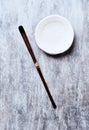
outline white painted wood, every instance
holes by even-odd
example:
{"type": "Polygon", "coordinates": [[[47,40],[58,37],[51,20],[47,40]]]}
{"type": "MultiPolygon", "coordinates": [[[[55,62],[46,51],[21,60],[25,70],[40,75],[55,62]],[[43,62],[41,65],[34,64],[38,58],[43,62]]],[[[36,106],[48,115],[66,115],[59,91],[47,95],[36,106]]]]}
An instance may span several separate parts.
{"type": "Polygon", "coordinates": [[[1,0],[0,3],[0,130],[89,130],[89,49],[89,0],[17,0],[19,1],[13,0],[1,0]],[[71,23],[74,29],[75,33],[75,37],[74,44],[71,50],[66,53],[68,54],[59,55],[55,57],[47,55],[39,49],[35,43],[34,32],[37,24],[40,20],[46,16],[51,14],[58,14],[63,16],[67,18],[71,23]],[[52,108],[48,97],[38,74],[35,68],[31,58],[24,44],[21,36],[18,30],[18,26],[22,24],[23,25],[27,33],[31,43],[32,47],[39,62],[42,71],[47,82],[51,92],[57,105],[57,109],[55,110],[52,108]]]}

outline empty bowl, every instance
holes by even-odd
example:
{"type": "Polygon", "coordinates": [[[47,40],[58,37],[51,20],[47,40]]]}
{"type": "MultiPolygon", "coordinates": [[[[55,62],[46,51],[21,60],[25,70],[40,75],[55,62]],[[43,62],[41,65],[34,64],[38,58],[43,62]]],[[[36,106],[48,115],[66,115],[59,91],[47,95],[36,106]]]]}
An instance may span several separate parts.
{"type": "Polygon", "coordinates": [[[53,55],[62,53],[66,51],[71,47],[74,37],[74,32],[70,22],[65,18],[61,16],[57,15],[51,15],[49,16],[48,16],[41,20],[36,27],[35,32],[35,39],[37,44],[39,48],[46,52],[46,53],[51,54],[53,55]]]}

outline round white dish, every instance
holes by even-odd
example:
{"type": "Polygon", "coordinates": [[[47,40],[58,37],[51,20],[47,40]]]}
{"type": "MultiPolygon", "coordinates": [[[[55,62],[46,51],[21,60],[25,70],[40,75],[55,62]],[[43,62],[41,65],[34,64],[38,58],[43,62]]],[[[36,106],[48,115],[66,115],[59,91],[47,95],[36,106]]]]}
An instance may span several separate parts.
{"type": "Polygon", "coordinates": [[[39,22],[35,30],[35,39],[37,44],[39,48],[46,52],[46,53],[51,54],[53,55],[62,53],[68,50],[72,44],[74,37],[74,32],[72,27],[69,21],[65,18],[61,16],[57,15],[51,15],[44,18],[44,19],[39,22]]]}

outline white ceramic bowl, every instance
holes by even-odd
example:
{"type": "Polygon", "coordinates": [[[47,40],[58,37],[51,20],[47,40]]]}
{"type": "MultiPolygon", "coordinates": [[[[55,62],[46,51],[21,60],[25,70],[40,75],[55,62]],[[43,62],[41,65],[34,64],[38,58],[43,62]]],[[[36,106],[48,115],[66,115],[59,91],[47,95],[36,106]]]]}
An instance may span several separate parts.
{"type": "Polygon", "coordinates": [[[68,50],[72,44],[74,37],[74,32],[72,27],[69,21],[65,18],[61,16],[57,15],[51,15],[49,16],[48,16],[39,22],[35,30],[35,39],[38,46],[38,47],[44,51],[49,54],[53,54],[53,55],[62,53],[68,50]]]}

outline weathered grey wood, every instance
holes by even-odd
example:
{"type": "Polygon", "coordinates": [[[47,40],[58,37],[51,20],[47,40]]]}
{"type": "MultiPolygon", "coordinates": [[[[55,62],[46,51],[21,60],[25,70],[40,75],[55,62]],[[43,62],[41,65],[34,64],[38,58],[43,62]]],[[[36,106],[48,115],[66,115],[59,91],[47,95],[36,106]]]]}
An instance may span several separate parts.
{"type": "Polygon", "coordinates": [[[19,1],[13,0],[0,0],[0,130],[89,130],[89,0],[17,0],[19,1]],[[50,56],[46,54],[39,49],[35,43],[34,33],[37,23],[44,17],[51,14],[58,14],[63,16],[70,20],[73,26],[75,33],[75,37],[74,44],[71,50],[65,55],[60,55],[56,57],[50,56]],[[57,105],[57,109],[55,110],[52,108],[49,100],[42,83],[38,74],[35,68],[31,58],[25,46],[18,30],[18,27],[21,23],[25,28],[36,56],[48,85],[57,105]]]}

